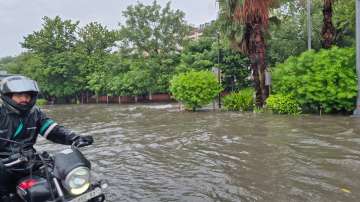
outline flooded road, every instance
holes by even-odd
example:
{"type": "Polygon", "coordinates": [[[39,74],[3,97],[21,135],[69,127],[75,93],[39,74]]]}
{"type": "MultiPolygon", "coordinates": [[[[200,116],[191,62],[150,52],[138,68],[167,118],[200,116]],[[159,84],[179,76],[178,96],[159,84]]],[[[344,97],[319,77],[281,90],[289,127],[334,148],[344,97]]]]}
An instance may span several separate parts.
{"type": "MultiPolygon", "coordinates": [[[[93,135],[95,142],[94,146],[82,149],[93,163],[94,177],[100,179],[106,179],[110,185],[107,196],[112,201],[274,201],[278,202],[287,201],[360,201],[360,119],[340,116],[321,116],[305,115],[297,117],[262,114],[222,112],[179,112],[176,105],[61,105],[44,107],[44,111],[58,122],[84,135],[93,135]]],[[[38,148],[53,151],[62,148],[41,139],[38,148]]]]}

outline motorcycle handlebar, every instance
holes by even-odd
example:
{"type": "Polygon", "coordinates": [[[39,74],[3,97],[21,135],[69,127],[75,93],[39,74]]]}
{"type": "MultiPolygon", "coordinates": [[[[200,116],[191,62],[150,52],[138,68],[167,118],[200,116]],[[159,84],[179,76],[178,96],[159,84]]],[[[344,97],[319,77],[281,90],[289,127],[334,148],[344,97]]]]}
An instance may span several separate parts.
{"type": "Polygon", "coordinates": [[[13,166],[21,163],[24,162],[28,161],[29,160],[25,157],[19,157],[19,158],[15,160],[8,163],[4,163],[4,166],[8,168],[8,167],[12,167],[13,166]]]}
{"type": "Polygon", "coordinates": [[[36,155],[38,154],[34,152],[29,150],[30,151],[23,151],[20,153],[13,154],[8,157],[9,158],[0,159],[1,163],[6,167],[10,167],[21,163],[23,162],[27,162],[31,159],[34,158],[35,154],[36,155]]]}
{"type": "Polygon", "coordinates": [[[22,155],[23,149],[25,146],[25,144],[20,142],[15,141],[0,137],[0,141],[2,141],[9,142],[13,144],[17,144],[20,145],[21,149],[20,148],[20,153],[12,155],[7,158],[3,159],[0,159],[2,163],[3,163],[5,167],[10,167],[23,162],[28,161],[28,158],[22,155]]]}

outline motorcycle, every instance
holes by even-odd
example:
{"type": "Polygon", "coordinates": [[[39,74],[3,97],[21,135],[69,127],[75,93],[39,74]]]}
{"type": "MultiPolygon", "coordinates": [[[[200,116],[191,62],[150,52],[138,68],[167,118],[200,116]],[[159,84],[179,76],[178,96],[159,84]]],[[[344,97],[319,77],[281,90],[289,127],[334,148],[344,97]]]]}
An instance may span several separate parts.
{"type": "Polygon", "coordinates": [[[2,160],[5,168],[10,168],[19,167],[19,165],[28,165],[22,170],[28,170],[30,174],[19,180],[16,187],[16,193],[10,193],[8,197],[8,201],[43,202],[103,202],[105,199],[104,190],[107,186],[107,182],[101,181],[91,182],[91,177],[90,173],[91,169],[91,164],[76,146],[72,145],[68,148],[52,155],[46,152],[39,153],[33,150],[31,151],[24,151],[22,143],[0,138],[2,140],[21,145],[20,152],[2,160]]]}

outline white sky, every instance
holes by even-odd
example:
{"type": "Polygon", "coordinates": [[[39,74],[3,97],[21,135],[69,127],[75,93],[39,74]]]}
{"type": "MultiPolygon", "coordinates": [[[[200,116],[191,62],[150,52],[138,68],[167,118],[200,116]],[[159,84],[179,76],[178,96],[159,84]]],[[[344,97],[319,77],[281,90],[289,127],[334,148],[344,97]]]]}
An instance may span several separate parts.
{"type": "MultiPolygon", "coordinates": [[[[75,21],[80,21],[80,27],[88,23],[95,21],[100,23],[110,29],[114,29],[118,27],[118,22],[125,22],[121,12],[128,6],[137,2],[145,4],[151,4],[153,0],[68,0],[0,0],[0,58],[6,56],[13,56],[17,55],[23,51],[19,43],[23,41],[23,37],[42,28],[42,20],[43,16],[56,17],[58,14],[63,20],[68,19],[75,21]]],[[[171,5],[172,9],[179,9],[186,13],[185,20],[189,23],[195,25],[199,25],[212,20],[216,19],[218,7],[216,0],[172,0],[171,5]]],[[[163,6],[170,0],[157,0],[163,6]]]]}

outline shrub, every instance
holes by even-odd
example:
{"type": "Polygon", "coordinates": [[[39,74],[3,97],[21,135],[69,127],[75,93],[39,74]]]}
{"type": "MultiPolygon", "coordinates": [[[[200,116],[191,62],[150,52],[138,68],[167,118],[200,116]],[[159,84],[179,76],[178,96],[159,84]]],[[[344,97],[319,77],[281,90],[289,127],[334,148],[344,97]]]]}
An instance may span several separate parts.
{"type": "Polygon", "coordinates": [[[225,109],[235,111],[250,111],[253,109],[254,105],[254,90],[251,88],[247,88],[238,92],[232,93],[224,97],[224,105],[225,109]]]}
{"type": "Polygon", "coordinates": [[[312,51],[308,51],[302,54],[298,57],[291,57],[282,64],[279,64],[275,69],[273,73],[273,90],[275,94],[292,95],[304,109],[308,109],[311,111],[316,111],[320,108],[323,108],[325,112],[333,112],[346,111],[350,112],[354,109],[357,93],[357,80],[355,66],[355,52],[354,48],[339,48],[335,47],[329,50],[322,50],[318,52],[312,51]]]}
{"type": "Polygon", "coordinates": [[[45,99],[38,99],[37,98],[36,103],[38,106],[43,106],[47,104],[47,100],[45,99]]]}
{"type": "Polygon", "coordinates": [[[174,76],[171,81],[170,90],[175,99],[183,103],[187,109],[191,109],[194,111],[198,108],[207,104],[211,102],[214,98],[222,89],[217,79],[213,73],[208,71],[189,71],[191,72],[184,73],[174,76]]]}
{"type": "Polygon", "coordinates": [[[298,103],[289,95],[284,95],[279,94],[275,95],[272,95],[267,98],[266,103],[266,108],[270,110],[274,113],[283,114],[290,114],[294,115],[299,114],[301,113],[301,109],[298,103]]]}

